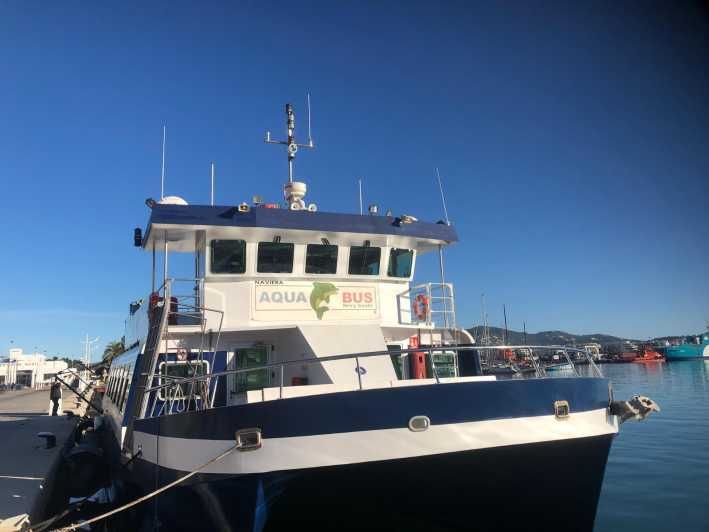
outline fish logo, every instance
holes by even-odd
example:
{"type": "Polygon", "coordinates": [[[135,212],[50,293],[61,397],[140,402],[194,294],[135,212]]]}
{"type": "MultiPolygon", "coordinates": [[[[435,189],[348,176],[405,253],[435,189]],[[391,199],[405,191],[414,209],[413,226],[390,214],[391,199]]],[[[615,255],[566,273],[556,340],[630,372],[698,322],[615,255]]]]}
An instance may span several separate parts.
{"type": "Polygon", "coordinates": [[[329,310],[329,306],[324,305],[330,302],[330,297],[337,293],[338,289],[332,283],[314,282],[313,285],[313,289],[310,296],[310,305],[315,312],[319,320],[321,320],[324,313],[329,310]]]}

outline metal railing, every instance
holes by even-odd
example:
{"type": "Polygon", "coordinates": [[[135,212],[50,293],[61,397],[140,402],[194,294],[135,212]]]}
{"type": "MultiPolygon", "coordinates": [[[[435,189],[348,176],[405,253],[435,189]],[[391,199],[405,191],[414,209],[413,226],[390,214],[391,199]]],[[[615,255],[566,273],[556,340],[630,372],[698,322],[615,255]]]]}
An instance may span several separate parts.
{"type": "MultiPolygon", "coordinates": [[[[513,376],[525,378],[551,378],[547,373],[550,367],[563,363],[568,365],[567,376],[581,377],[577,364],[587,364],[591,369],[592,377],[603,377],[601,370],[585,350],[560,346],[429,346],[391,351],[381,351],[327,356],[270,363],[250,368],[234,369],[183,378],[160,376],[166,383],[147,388],[144,392],[153,394],[154,400],[150,417],[180,412],[194,404],[194,409],[206,409],[224,405],[214,404],[219,384],[227,385],[227,377],[259,371],[277,370],[280,377],[278,388],[278,400],[283,398],[285,367],[321,364],[349,360],[353,362],[357,378],[357,390],[364,390],[361,360],[383,356],[402,359],[412,353],[425,353],[435,383],[440,384],[442,380],[434,358],[443,353],[454,353],[457,359],[461,352],[477,352],[480,357],[482,374],[499,376],[504,373],[495,370],[505,367],[510,369],[509,373],[513,376]],[[165,399],[156,411],[160,391],[165,399]],[[559,363],[553,356],[563,357],[559,363]],[[183,392],[188,386],[189,392],[183,392]]],[[[262,391],[276,386],[265,386],[248,391],[262,391]]],[[[564,377],[564,372],[559,371],[553,377],[564,377]]],[[[398,380],[416,380],[402,377],[398,380]]]]}
{"type": "MultiPolygon", "coordinates": [[[[205,352],[217,352],[221,336],[224,314],[222,310],[212,309],[204,306],[204,278],[168,278],[157,291],[167,312],[164,328],[157,341],[159,347],[163,341],[166,349],[156,349],[166,355],[171,351],[177,353],[181,347],[169,348],[170,328],[188,325],[199,327],[200,339],[196,348],[197,356],[189,361],[196,367],[203,365],[205,352]],[[218,325],[216,329],[216,342],[209,341],[209,351],[205,350],[209,337],[213,334],[214,330],[207,330],[206,312],[218,313],[218,325]],[[186,283],[192,285],[191,293],[175,293],[175,286],[185,286],[186,283]]],[[[167,413],[174,413],[174,408],[182,403],[186,405],[191,401],[199,409],[208,408],[213,402],[213,397],[210,397],[211,381],[211,374],[204,374],[205,379],[189,379],[189,392],[185,395],[183,385],[176,379],[166,374],[162,375],[157,364],[157,354],[146,382],[153,384],[156,377],[162,381],[170,381],[165,385],[158,388],[164,388],[161,400],[158,400],[158,392],[153,395],[150,417],[167,413]]],[[[144,392],[147,401],[154,387],[147,387],[144,392]]]]}
{"type": "Polygon", "coordinates": [[[426,283],[411,287],[397,296],[399,315],[399,322],[403,324],[423,324],[427,326],[434,326],[454,329],[456,325],[454,292],[452,283],[426,283]],[[418,301],[418,296],[423,296],[424,300],[418,301]],[[422,314],[416,312],[422,310],[422,314]]]}

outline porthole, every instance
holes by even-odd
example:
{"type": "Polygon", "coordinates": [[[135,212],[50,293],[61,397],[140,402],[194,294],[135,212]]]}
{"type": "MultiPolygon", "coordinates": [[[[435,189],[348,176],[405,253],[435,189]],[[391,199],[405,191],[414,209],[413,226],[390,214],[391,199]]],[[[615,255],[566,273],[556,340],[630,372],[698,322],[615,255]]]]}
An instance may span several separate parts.
{"type": "Polygon", "coordinates": [[[427,416],[419,415],[420,416],[415,416],[410,419],[408,425],[409,430],[416,432],[421,432],[425,431],[429,428],[431,424],[430,420],[427,416]]]}

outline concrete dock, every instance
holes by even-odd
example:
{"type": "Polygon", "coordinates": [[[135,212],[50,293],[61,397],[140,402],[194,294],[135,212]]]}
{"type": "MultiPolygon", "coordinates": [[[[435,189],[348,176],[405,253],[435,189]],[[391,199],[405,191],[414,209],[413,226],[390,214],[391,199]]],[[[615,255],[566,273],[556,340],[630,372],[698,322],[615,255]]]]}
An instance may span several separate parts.
{"type": "MultiPolygon", "coordinates": [[[[66,415],[54,416],[48,415],[49,404],[49,390],[19,390],[0,393],[0,530],[14,530],[19,528],[26,519],[35,499],[42,488],[42,482],[58,455],[63,444],[71,434],[78,418],[70,418],[66,415]],[[45,440],[36,436],[41,432],[52,432],[56,437],[56,446],[51,449],[45,449],[45,440]]],[[[85,412],[85,403],[77,405],[76,396],[65,388],[60,412],[70,410],[80,416],[85,412]]]]}

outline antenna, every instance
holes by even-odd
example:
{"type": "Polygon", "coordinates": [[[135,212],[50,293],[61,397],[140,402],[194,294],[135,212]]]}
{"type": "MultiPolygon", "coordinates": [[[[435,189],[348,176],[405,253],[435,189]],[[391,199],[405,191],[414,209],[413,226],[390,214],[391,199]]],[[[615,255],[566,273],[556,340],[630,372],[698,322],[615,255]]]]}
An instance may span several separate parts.
{"type": "Polygon", "coordinates": [[[214,198],[215,176],[215,163],[211,161],[211,201],[210,205],[214,206],[214,198]]]}
{"type": "MultiPolygon", "coordinates": [[[[311,137],[310,126],[310,93],[307,94],[308,110],[308,144],[297,144],[295,137],[295,114],[293,110],[293,106],[289,103],[285,105],[287,132],[287,140],[273,140],[271,137],[271,132],[267,130],[264,141],[269,144],[278,144],[287,146],[288,165],[288,181],[284,188],[284,194],[291,210],[298,210],[306,208],[303,200],[306,190],[306,183],[294,182],[293,177],[293,164],[298,148],[307,148],[311,149],[315,147],[311,137]]],[[[315,210],[316,208],[313,203],[308,209],[315,210]]]]}
{"type": "Polygon", "coordinates": [[[437,180],[438,182],[441,198],[445,219],[446,225],[450,225],[446,204],[445,198],[443,190],[442,183],[438,167],[436,167],[437,180]]]}
{"type": "Polygon", "coordinates": [[[362,186],[362,180],[361,177],[358,181],[359,191],[359,207],[360,215],[363,215],[363,207],[362,186]]]}
{"type": "Polygon", "coordinates": [[[314,146],[311,134],[311,109],[310,94],[308,91],[307,96],[307,104],[308,126],[308,146],[311,148],[315,147],[314,146]]]}
{"type": "Polygon", "coordinates": [[[166,140],[166,125],[163,125],[162,153],[162,157],[161,180],[161,199],[165,198],[164,197],[164,189],[165,167],[165,162],[166,140]]]}

